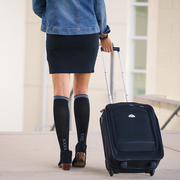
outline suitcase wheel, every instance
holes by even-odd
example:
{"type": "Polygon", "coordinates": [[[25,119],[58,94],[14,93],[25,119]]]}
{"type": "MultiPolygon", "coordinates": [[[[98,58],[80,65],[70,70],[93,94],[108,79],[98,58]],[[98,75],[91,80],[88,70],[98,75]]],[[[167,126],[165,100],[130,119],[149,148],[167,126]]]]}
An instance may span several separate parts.
{"type": "Polygon", "coordinates": [[[151,164],[151,168],[156,168],[157,165],[156,162],[152,161],[151,164]]]}
{"type": "Polygon", "coordinates": [[[153,176],[155,174],[155,170],[153,170],[150,172],[150,176],[153,176]]]}
{"type": "Polygon", "coordinates": [[[127,168],[127,161],[123,161],[125,162],[121,162],[121,167],[123,168],[127,168]]]}
{"type": "Polygon", "coordinates": [[[114,171],[112,170],[110,170],[109,173],[111,177],[114,175],[114,171]]]}

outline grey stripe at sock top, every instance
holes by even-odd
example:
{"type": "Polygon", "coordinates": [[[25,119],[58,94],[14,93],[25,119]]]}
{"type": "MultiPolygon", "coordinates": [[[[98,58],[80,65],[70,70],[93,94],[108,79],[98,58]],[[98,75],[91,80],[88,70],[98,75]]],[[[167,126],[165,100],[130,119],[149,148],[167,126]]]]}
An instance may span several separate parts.
{"type": "Polygon", "coordinates": [[[88,95],[86,94],[79,94],[75,96],[74,95],[74,99],[81,98],[88,98],[88,95]]]}
{"type": "Polygon", "coordinates": [[[63,99],[69,101],[69,98],[68,97],[56,95],[55,97],[54,95],[54,100],[57,99],[63,99]]]}

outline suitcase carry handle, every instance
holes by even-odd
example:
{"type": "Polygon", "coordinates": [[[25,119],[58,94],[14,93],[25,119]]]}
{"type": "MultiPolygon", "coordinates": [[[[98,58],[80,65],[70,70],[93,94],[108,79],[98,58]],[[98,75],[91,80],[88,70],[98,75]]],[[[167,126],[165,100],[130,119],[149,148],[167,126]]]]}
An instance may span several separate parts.
{"type": "MultiPolygon", "coordinates": [[[[126,102],[129,102],[128,97],[128,95],[125,81],[123,69],[122,64],[120,53],[120,48],[118,47],[113,47],[113,51],[117,51],[119,55],[120,64],[121,68],[121,72],[124,86],[125,94],[126,102]]],[[[106,68],[104,56],[104,51],[102,47],[101,46],[101,50],[103,59],[104,66],[105,76],[107,87],[109,99],[109,102],[112,104],[113,103],[112,99],[111,90],[110,92],[109,82],[108,80],[106,68]]]]}
{"type": "MultiPolygon", "coordinates": [[[[113,51],[115,51],[120,52],[120,48],[118,47],[113,47],[113,51]]],[[[104,51],[102,47],[101,46],[101,51],[104,51]]]]}

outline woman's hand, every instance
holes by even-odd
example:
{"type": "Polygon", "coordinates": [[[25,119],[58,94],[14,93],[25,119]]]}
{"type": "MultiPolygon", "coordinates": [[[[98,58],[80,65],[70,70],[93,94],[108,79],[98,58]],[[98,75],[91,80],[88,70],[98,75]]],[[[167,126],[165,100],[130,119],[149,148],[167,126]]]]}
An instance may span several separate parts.
{"type": "MultiPolygon", "coordinates": [[[[112,42],[111,42],[110,38],[108,38],[104,40],[101,40],[101,45],[105,53],[106,52],[113,52],[112,42]]],[[[102,36],[101,38],[103,38],[102,36]]]]}

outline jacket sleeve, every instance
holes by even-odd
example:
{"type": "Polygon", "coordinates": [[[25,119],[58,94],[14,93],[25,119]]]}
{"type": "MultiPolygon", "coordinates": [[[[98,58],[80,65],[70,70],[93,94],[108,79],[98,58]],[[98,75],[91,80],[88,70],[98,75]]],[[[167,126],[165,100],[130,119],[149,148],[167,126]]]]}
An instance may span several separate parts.
{"type": "Polygon", "coordinates": [[[108,34],[110,32],[110,28],[107,24],[107,22],[106,9],[104,0],[95,0],[95,12],[96,16],[100,29],[100,34],[108,34]]]}
{"type": "Polygon", "coordinates": [[[46,5],[46,0],[32,0],[32,5],[34,13],[40,17],[41,18],[42,18],[42,14],[44,9],[45,9],[46,5]]]}

